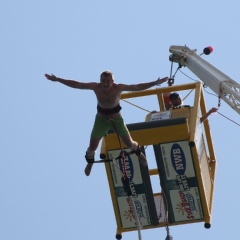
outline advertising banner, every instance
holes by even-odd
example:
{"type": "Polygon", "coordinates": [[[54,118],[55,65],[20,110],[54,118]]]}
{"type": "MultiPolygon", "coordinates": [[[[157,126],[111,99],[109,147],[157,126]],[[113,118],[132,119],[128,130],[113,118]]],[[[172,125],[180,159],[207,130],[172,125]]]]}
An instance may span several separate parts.
{"type": "MultiPolygon", "coordinates": [[[[135,207],[137,212],[138,218],[142,226],[148,226],[152,224],[147,200],[147,196],[145,191],[145,187],[143,183],[142,175],[140,166],[138,158],[135,154],[128,155],[129,149],[125,149],[125,157],[124,161],[125,163],[125,167],[122,160],[115,161],[115,163],[111,162],[110,165],[112,177],[116,199],[118,204],[119,214],[123,228],[131,228],[136,227],[136,223],[134,214],[133,207],[135,207]],[[124,189],[122,181],[122,175],[125,172],[129,180],[129,184],[132,194],[133,201],[135,206],[132,206],[130,199],[124,189]]],[[[109,159],[114,159],[119,158],[120,150],[112,150],[108,152],[109,155],[109,159]]]]}
{"type": "Polygon", "coordinates": [[[180,142],[175,142],[160,144],[161,155],[164,168],[165,181],[165,187],[167,191],[168,199],[170,199],[171,212],[173,213],[173,217],[175,222],[184,221],[192,221],[203,218],[203,214],[200,195],[199,192],[197,177],[195,173],[194,163],[188,141],[178,141],[180,142]]]}
{"type": "Polygon", "coordinates": [[[120,216],[123,228],[131,228],[136,227],[136,223],[134,213],[133,207],[137,208],[136,209],[139,221],[141,226],[147,226],[151,225],[151,221],[150,216],[147,205],[146,196],[145,194],[139,194],[137,197],[133,198],[134,202],[134,206],[132,206],[132,204],[129,197],[123,196],[125,197],[118,197],[117,199],[119,207],[120,206],[119,210],[120,212],[120,216]]]}

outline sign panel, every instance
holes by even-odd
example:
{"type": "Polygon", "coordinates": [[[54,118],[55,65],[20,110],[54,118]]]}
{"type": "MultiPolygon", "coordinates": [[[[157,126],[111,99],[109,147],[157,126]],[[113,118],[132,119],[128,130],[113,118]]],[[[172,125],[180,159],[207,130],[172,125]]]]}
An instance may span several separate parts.
{"type": "MultiPolygon", "coordinates": [[[[124,161],[125,163],[125,167],[122,160],[111,162],[110,161],[110,165],[113,183],[116,199],[118,204],[119,214],[123,228],[132,228],[136,227],[135,218],[133,208],[135,206],[141,226],[148,226],[152,225],[151,221],[150,212],[148,207],[147,196],[145,192],[145,187],[143,182],[141,170],[138,158],[135,154],[129,155],[126,153],[132,151],[128,149],[125,149],[125,157],[124,161]],[[129,183],[134,203],[134,206],[132,206],[130,199],[127,195],[123,187],[121,178],[122,178],[124,170],[130,181],[129,183]]],[[[109,156],[109,159],[114,159],[119,158],[120,150],[112,150],[108,152],[109,156]]]]}
{"type": "Polygon", "coordinates": [[[195,177],[195,173],[190,150],[188,143],[188,142],[184,141],[182,142],[176,142],[164,144],[161,144],[161,150],[164,166],[166,172],[167,180],[172,180],[176,179],[176,176],[186,175],[189,177],[195,177]]]}
{"type": "MultiPolygon", "coordinates": [[[[124,161],[125,163],[125,167],[123,164],[122,160],[120,160],[116,163],[112,163],[110,164],[113,177],[114,188],[115,187],[121,187],[122,185],[122,180],[121,182],[122,174],[125,170],[127,176],[130,180],[130,182],[134,182],[134,184],[142,184],[143,182],[141,175],[141,169],[140,171],[139,161],[136,155],[134,154],[130,155],[129,156],[127,152],[130,152],[131,150],[126,151],[125,149],[125,157],[124,161]]],[[[121,150],[113,150],[108,152],[109,156],[109,159],[114,159],[118,157],[119,157],[120,151],[121,150]]]]}
{"type": "Polygon", "coordinates": [[[198,189],[197,187],[193,187],[188,190],[189,191],[171,190],[169,191],[170,195],[171,203],[174,215],[175,220],[176,222],[181,221],[192,221],[203,218],[203,214],[201,204],[201,202],[198,189]]]}
{"type": "Polygon", "coordinates": [[[154,121],[158,120],[169,119],[171,118],[171,112],[169,111],[163,111],[165,112],[160,112],[152,113],[150,116],[150,121],[154,121]]]}
{"type": "Polygon", "coordinates": [[[140,194],[136,197],[132,199],[134,199],[134,206],[132,206],[132,204],[129,197],[123,196],[125,197],[118,197],[117,199],[119,207],[120,216],[123,228],[132,228],[136,227],[136,223],[134,213],[133,207],[135,207],[138,217],[141,226],[147,226],[151,225],[151,221],[150,216],[147,205],[146,196],[145,194],[140,194]]]}
{"type": "Polygon", "coordinates": [[[188,141],[181,141],[179,142],[175,142],[160,144],[161,154],[163,164],[166,178],[165,185],[167,191],[168,199],[170,199],[170,204],[173,216],[175,222],[186,221],[192,221],[203,218],[203,213],[199,191],[197,177],[195,173],[194,165],[191,152],[188,141]]]}

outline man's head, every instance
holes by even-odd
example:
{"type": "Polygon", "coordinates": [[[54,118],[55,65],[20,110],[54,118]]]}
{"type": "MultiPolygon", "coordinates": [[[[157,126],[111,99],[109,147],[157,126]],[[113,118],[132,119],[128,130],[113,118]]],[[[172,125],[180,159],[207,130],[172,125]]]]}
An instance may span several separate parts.
{"type": "Polygon", "coordinates": [[[179,94],[175,92],[173,94],[172,92],[169,96],[169,100],[172,106],[175,107],[182,105],[182,100],[179,94]]]}
{"type": "Polygon", "coordinates": [[[112,78],[113,82],[114,81],[114,77],[112,72],[108,70],[103,71],[100,75],[100,82],[103,76],[104,78],[105,76],[108,77],[108,76],[112,78]]]}
{"type": "Polygon", "coordinates": [[[100,80],[101,84],[104,89],[108,89],[112,85],[114,81],[114,77],[112,73],[113,72],[111,72],[107,70],[105,71],[103,71],[100,76],[100,80]]]}

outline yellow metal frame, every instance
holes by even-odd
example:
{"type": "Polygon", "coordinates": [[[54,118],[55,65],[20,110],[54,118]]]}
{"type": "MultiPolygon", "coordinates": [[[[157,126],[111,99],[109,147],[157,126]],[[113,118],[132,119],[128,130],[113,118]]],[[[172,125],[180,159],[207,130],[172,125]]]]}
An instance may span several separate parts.
{"type": "MultiPolygon", "coordinates": [[[[200,159],[198,150],[196,146],[197,136],[197,127],[199,123],[199,111],[202,115],[206,113],[206,109],[202,86],[200,82],[181,85],[154,89],[137,92],[130,92],[121,94],[121,99],[135,98],[140,97],[145,97],[153,95],[157,96],[159,107],[161,111],[165,111],[163,93],[178,92],[189,90],[193,91],[194,95],[194,100],[193,104],[189,110],[189,115],[181,116],[186,118],[185,123],[170,125],[163,127],[156,127],[147,129],[135,130],[130,131],[132,138],[138,142],[141,146],[152,145],[158,145],[162,143],[184,141],[188,142],[191,147],[191,151],[196,173],[204,218],[200,220],[175,222],[173,223],[168,223],[169,226],[174,225],[185,224],[197,222],[205,222],[205,227],[208,228],[210,227],[212,208],[213,197],[216,168],[217,164],[208,120],[205,120],[203,124],[203,131],[204,137],[203,141],[204,153],[200,159]]],[[[111,171],[109,163],[105,163],[105,166],[108,179],[111,196],[117,224],[117,236],[121,236],[121,233],[124,232],[136,230],[136,228],[128,229],[122,228],[121,219],[119,215],[119,207],[116,199],[111,171]]],[[[101,154],[107,156],[109,151],[115,149],[119,149],[119,143],[114,132],[103,138],[101,149],[101,154]]],[[[159,170],[156,168],[152,169],[149,169],[149,175],[151,176],[159,174],[159,170]]],[[[142,227],[145,229],[160,227],[164,227],[165,223],[159,223],[158,225],[142,227]]],[[[181,110],[181,109],[172,110],[172,117],[182,111],[181,110]]],[[[149,121],[149,116],[147,116],[145,121],[149,121]]],[[[160,193],[154,193],[155,195],[160,193]]]]}

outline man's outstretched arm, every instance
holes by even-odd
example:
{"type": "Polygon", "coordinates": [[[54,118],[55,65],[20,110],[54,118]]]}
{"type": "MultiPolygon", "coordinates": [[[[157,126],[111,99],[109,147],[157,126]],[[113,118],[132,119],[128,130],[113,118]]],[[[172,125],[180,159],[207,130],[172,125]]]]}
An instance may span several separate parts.
{"type": "Polygon", "coordinates": [[[58,77],[52,74],[51,75],[47,74],[45,74],[45,77],[49,80],[56,82],[59,82],[65,85],[73,88],[82,89],[88,89],[93,90],[94,86],[98,83],[84,83],[73,80],[69,80],[61,78],[58,77]]]}
{"type": "Polygon", "coordinates": [[[144,83],[128,85],[123,84],[122,87],[122,91],[138,91],[145,90],[157,85],[161,85],[160,84],[165,82],[168,81],[168,77],[166,77],[161,79],[159,78],[155,81],[150,82],[146,83],[144,83]]]}
{"type": "Polygon", "coordinates": [[[209,116],[210,115],[215,112],[217,112],[218,109],[216,108],[211,108],[207,113],[200,118],[200,121],[201,123],[205,121],[209,116]]]}

